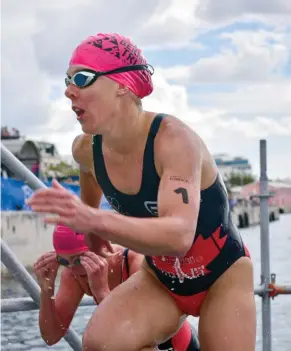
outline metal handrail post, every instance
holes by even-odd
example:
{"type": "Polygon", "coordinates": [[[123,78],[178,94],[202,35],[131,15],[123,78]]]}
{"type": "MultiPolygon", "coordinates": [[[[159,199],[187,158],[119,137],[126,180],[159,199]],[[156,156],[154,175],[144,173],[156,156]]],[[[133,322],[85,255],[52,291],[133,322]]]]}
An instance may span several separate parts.
{"type": "Polygon", "coordinates": [[[261,295],[262,299],[262,325],[263,351],[272,351],[271,323],[271,302],[270,297],[268,293],[266,293],[268,287],[270,283],[270,259],[269,236],[269,210],[268,206],[269,194],[268,188],[267,165],[267,145],[266,140],[260,140],[260,219],[261,253],[261,285],[264,287],[265,293],[261,295]]]}
{"type": "MultiPolygon", "coordinates": [[[[38,310],[39,310],[39,305],[30,298],[28,297],[17,298],[1,299],[1,313],[7,313],[23,311],[38,310]]],[[[95,306],[96,308],[96,303],[92,297],[86,296],[80,301],[79,307],[90,306],[95,306]]]]}
{"type": "Polygon", "coordinates": [[[20,161],[1,143],[1,162],[15,174],[20,178],[24,180],[31,188],[35,190],[39,188],[46,188],[45,184],[38,178],[20,161]]]}
{"type": "MultiPolygon", "coordinates": [[[[20,282],[29,294],[38,305],[40,304],[40,287],[9,248],[7,244],[1,239],[1,260],[3,263],[16,279],[20,281],[20,282]]],[[[1,142],[1,162],[13,172],[20,177],[26,181],[31,188],[35,189],[42,188],[46,187],[37,177],[14,156],[1,142]]],[[[82,351],[82,344],[80,339],[76,333],[72,328],[69,328],[64,338],[75,351],[82,351]]]]}
{"type": "MultiPolygon", "coordinates": [[[[40,287],[28,272],[10,249],[6,243],[1,238],[1,260],[14,277],[16,279],[20,282],[25,289],[38,306],[40,306],[40,287]]],[[[75,351],[82,351],[82,344],[80,339],[76,332],[73,329],[69,328],[64,338],[75,351]]]]}

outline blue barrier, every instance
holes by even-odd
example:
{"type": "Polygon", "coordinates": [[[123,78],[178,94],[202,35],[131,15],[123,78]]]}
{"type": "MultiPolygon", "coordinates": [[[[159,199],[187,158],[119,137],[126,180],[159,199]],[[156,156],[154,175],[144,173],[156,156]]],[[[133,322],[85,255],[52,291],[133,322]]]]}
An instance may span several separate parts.
{"type": "MultiPolygon", "coordinates": [[[[32,194],[33,190],[23,181],[10,178],[6,179],[1,176],[1,211],[30,211],[30,208],[25,204],[25,200],[29,198],[32,194]]],[[[61,182],[62,186],[70,190],[76,194],[76,195],[80,196],[80,185],[70,184],[65,182],[61,182]]],[[[112,209],[111,207],[104,197],[102,198],[101,209],[112,209]]],[[[50,186],[52,181],[47,181],[49,182],[44,182],[45,185],[50,186]]]]}

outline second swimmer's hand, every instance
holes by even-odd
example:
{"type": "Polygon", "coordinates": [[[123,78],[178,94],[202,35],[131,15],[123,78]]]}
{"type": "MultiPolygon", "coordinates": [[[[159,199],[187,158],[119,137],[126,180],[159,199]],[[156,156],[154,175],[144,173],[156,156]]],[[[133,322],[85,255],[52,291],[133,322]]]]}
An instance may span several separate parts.
{"type": "Polygon", "coordinates": [[[54,296],[55,281],[57,274],[59,266],[59,264],[56,259],[56,254],[53,250],[52,252],[48,252],[41,256],[35,263],[33,267],[34,272],[36,276],[42,291],[48,294],[54,296]]]}
{"type": "Polygon", "coordinates": [[[110,292],[108,281],[108,263],[105,258],[101,257],[90,251],[88,251],[81,256],[81,265],[85,268],[88,278],[90,288],[93,295],[96,299],[99,304],[110,292]]]}
{"type": "Polygon", "coordinates": [[[79,232],[88,233],[96,229],[96,222],[101,224],[101,221],[95,221],[96,216],[101,214],[103,211],[87,206],[80,198],[63,187],[54,179],[51,188],[40,189],[35,192],[30,199],[25,202],[31,207],[33,211],[41,213],[50,213],[56,216],[45,216],[45,223],[66,225],[79,232]]]}

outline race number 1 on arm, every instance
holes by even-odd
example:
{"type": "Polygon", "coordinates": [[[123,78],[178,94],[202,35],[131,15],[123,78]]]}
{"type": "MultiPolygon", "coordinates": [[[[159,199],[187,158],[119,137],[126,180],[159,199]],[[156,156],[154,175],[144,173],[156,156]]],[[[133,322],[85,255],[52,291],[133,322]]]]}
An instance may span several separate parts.
{"type": "MultiPolygon", "coordinates": [[[[184,256],[190,248],[193,242],[197,223],[200,201],[201,166],[202,162],[200,139],[184,127],[173,131],[169,128],[162,131],[157,137],[155,148],[156,154],[155,158],[160,162],[162,168],[160,185],[158,195],[158,218],[136,218],[124,216],[114,213],[110,213],[99,219],[96,215],[96,221],[101,221],[106,238],[140,253],[147,255],[153,255],[184,256]]],[[[96,229],[99,225],[96,223],[96,229]]]]}

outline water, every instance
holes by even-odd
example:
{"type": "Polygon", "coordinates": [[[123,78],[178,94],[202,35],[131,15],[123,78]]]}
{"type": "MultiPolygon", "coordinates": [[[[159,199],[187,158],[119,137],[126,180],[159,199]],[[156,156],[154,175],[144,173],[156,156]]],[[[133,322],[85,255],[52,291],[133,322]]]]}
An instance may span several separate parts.
{"type": "MultiPolygon", "coordinates": [[[[41,338],[38,327],[38,311],[29,311],[31,312],[2,313],[1,334],[2,334],[1,343],[2,350],[6,351],[15,350],[27,350],[42,351],[47,349],[58,350],[70,350],[70,348],[64,340],[60,341],[56,346],[51,347],[47,346],[41,338]]],[[[277,284],[287,284],[291,285],[291,260],[290,256],[291,240],[291,215],[282,215],[279,221],[270,224],[271,272],[277,273],[277,284]]],[[[272,337],[273,343],[272,351],[291,351],[291,295],[281,295],[272,300],[271,304],[272,308],[272,337]]],[[[260,228],[257,226],[252,228],[246,229],[241,231],[244,240],[250,251],[255,267],[255,280],[258,285],[260,282],[260,271],[261,267],[260,256],[260,228]]],[[[76,332],[81,336],[94,308],[94,307],[81,307],[75,315],[72,325],[76,332]]],[[[17,282],[10,280],[2,280],[1,292],[2,298],[28,296],[17,282]]],[[[257,351],[262,351],[262,341],[261,336],[262,332],[261,313],[261,297],[256,297],[258,323],[257,334],[257,351]]],[[[189,317],[190,322],[197,326],[197,319],[189,317]]]]}

